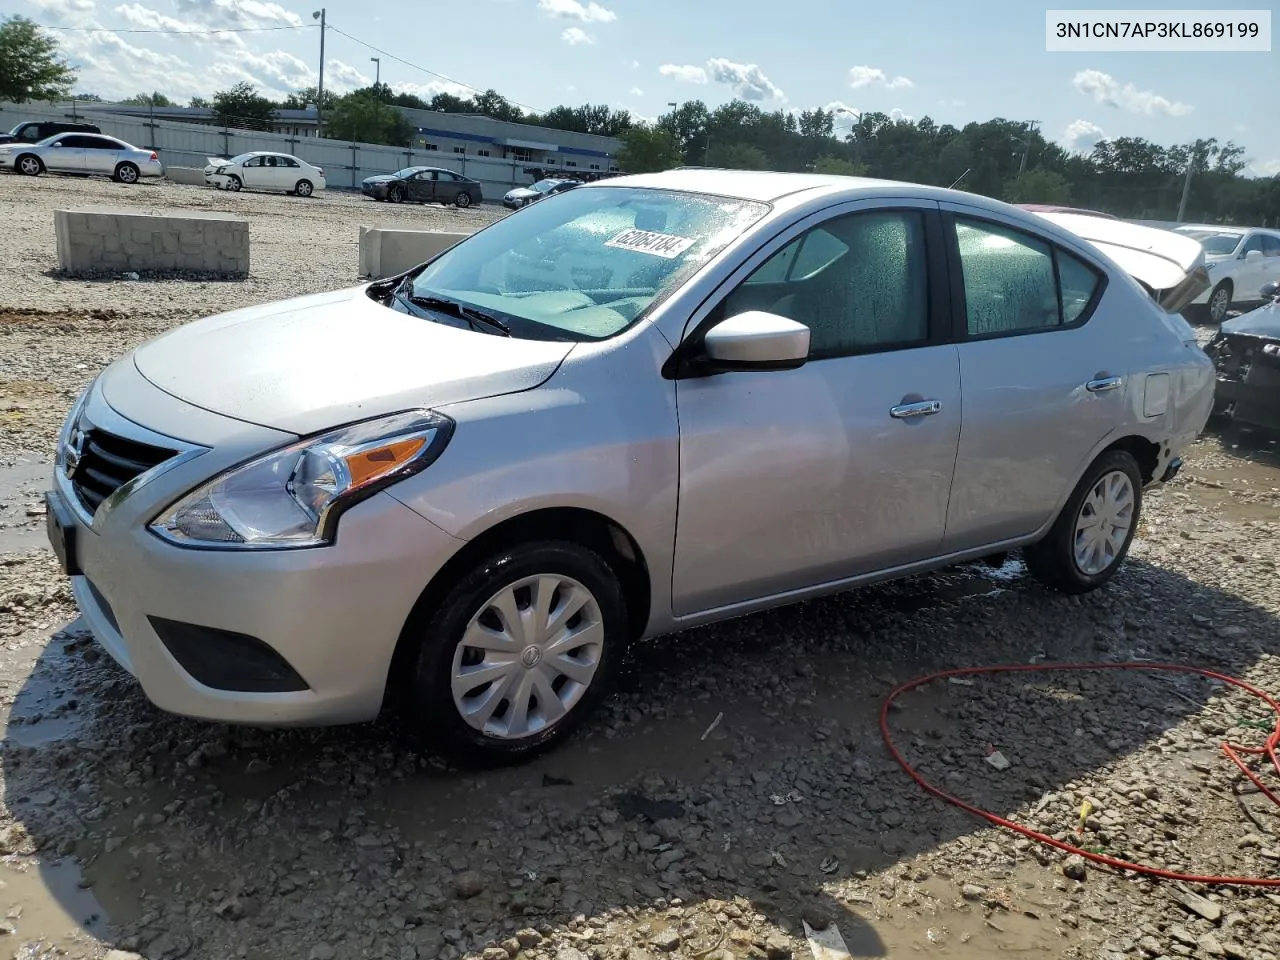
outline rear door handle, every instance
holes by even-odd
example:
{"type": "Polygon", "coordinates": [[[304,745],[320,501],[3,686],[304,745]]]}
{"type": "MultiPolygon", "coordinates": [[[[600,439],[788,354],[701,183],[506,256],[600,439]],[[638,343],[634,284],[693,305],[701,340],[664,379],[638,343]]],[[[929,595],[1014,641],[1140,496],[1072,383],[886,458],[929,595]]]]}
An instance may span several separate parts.
{"type": "Polygon", "coordinates": [[[1113,376],[1092,380],[1086,383],[1086,389],[1091,392],[1098,393],[1110,391],[1116,389],[1122,385],[1122,378],[1113,376]]]}
{"type": "Polygon", "coordinates": [[[927,400],[923,401],[901,404],[890,408],[890,414],[893,418],[902,419],[933,415],[941,411],[943,405],[937,400],[927,400]]]}

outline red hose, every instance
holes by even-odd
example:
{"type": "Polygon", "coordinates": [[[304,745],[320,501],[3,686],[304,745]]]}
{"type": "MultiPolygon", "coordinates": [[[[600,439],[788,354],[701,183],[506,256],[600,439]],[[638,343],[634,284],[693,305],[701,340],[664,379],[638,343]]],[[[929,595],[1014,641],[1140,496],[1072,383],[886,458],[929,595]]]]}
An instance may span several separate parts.
{"type": "Polygon", "coordinates": [[[1277,715],[1276,726],[1261,748],[1247,748],[1223,742],[1222,750],[1263,794],[1280,807],[1280,797],[1263,783],[1245,764],[1240,755],[1266,756],[1280,773],[1280,703],[1266,692],[1242,680],[1201,668],[1172,664],[1126,662],[1037,665],[1004,665],[964,668],[937,672],[902,684],[891,692],[882,705],[879,724],[885,743],[893,757],[922,789],[970,813],[1040,842],[1114,868],[1165,879],[1212,885],[1232,885],[1280,888],[1280,878],[1271,878],[1193,875],[1164,870],[1095,853],[1069,844],[976,807],[931,784],[912,768],[893,743],[889,721],[890,704],[902,693],[936,680],[967,675],[1000,673],[1130,669],[1197,674],[1215,679],[1247,691],[1267,703],[1277,715]]]}

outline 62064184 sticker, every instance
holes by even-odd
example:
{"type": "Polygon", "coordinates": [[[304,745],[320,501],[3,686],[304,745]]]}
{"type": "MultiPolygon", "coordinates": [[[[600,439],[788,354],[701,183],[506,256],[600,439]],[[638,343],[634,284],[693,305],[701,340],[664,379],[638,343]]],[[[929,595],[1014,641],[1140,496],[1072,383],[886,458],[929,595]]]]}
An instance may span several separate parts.
{"type": "Polygon", "coordinates": [[[621,232],[606,242],[605,246],[646,253],[668,259],[673,259],[679,256],[695,243],[694,239],[636,229],[632,228],[621,232]]]}

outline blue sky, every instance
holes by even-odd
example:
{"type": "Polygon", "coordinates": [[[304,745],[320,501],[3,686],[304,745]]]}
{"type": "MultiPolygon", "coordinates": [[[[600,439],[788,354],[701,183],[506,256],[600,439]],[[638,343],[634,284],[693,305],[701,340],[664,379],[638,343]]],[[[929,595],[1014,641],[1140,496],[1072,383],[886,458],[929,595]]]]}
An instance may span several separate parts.
{"type": "MultiPolygon", "coordinates": [[[[385,0],[317,0],[317,5],[249,0],[7,0],[1,12],[24,14],[43,24],[80,29],[57,31],[71,60],[82,68],[79,88],[115,98],[154,88],[183,99],[248,79],[274,95],[315,83],[320,35],[311,14],[325,1],[330,29],[326,42],[326,86],[340,91],[372,81],[377,53],[350,37],[383,49],[380,78],[393,87],[429,96],[436,91],[470,92],[452,82],[497,90],[520,104],[542,110],[558,103],[606,102],[649,119],[666,111],[668,102],[699,98],[713,106],[739,95],[766,109],[799,109],[818,106],[877,111],[956,124],[996,117],[1039,121],[1044,135],[1072,149],[1088,149],[1099,137],[1142,136],[1167,145],[1211,136],[1245,145],[1253,174],[1280,174],[1280,130],[1275,123],[1274,96],[1280,86],[1277,53],[1046,53],[1045,6],[1021,0],[918,0],[856,5],[846,0],[799,0],[755,5],[736,0],[385,0]]],[[[1200,1],[1194,9],[1240,9],[1250,3],[1200,1]]],[[[1132,8],[1093,0],[1085,8],[1132,8]]]]}

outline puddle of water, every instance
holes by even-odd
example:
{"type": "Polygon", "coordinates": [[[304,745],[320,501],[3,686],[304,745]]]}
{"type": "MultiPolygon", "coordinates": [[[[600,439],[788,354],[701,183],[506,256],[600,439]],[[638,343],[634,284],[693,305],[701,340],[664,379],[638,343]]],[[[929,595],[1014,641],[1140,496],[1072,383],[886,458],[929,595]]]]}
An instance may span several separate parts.
{"type": "Polygon", "coordinates": [[[49,458],[32,456],[18,459],[12,466],[0,466],[0,554],[19,552],[40,547],[45,543],[41,493],[48,485],[51,466],[49,458]],[[39,510],[38,515],[28,516],[30,510],[39,510]]]}
{"type": "MultiPolygon", "coordinates": [[[[73,737],[78,733],[87,719],[86,707],[74,694],[63,690],[66,678],[47,670],[40,670],[26,677],[21,686],[21,692],[7,715],[0,713],[0,739],[9,740],[25,747],[35,747],[73,737]]],[[[46,648],[45,658],[60,662],[66,657],[61,645],[56,639],[46,648]]]]}
{"type": "Polygon", "coordinates": [[[0,904],[4,908],[3,920],[16,930],[9,940],[19,951],[15,956],[24,956],[21,945],[69,946],[91,942],[85,934],[95,938],[106,934],[107,918],[92,890],[81,887],[81,874],[74,860],[67,858],[47,862],[38,857],[11,856],[0,859],[0,904]]]}

